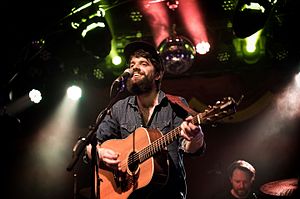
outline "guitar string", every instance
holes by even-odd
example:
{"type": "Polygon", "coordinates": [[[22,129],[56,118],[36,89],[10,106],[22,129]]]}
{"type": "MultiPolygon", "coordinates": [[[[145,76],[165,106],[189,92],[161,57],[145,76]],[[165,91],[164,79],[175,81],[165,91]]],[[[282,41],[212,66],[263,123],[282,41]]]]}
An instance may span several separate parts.
{"type": "MultiPolygon", "coordinates": [[[[138,160],[140,160],[144,161],[150,157],[158,151],[157,147],[161,147],[159,149],[160,151],[164,143],[166,147],[167,145],[174,141],[175,140],[169,140],[175,138],[177,133],[181,132],[181,128],[176,127],[173,131],[169,133],[167,133],[165,137],[161,137],[159,138],[143,149],[135,154],[133,156],[128,162],[125,160],[121,161],[121,168],[127,168],[127,165],[129,165],[138,160]],[[175,133],[175,137],[174,135],[172,136],[172,132],[173,132],[175,133]],[[152,151],[153,154],[148,154],[152,151]]],[[[191,122],[196,125],[202,124],[206,122],[207,121],[214,121],[213,117],[212,116],[208,117],[206,116],[212,114],[215,118],[219,119],[225,117],[227,114],[227,116],[235,112],[235,109],[228,111],[229,110],[222,111],[223,115],[223,117],[221,113],[220,115],[220,110],[228,106],[228,104],[228,102],[226,106],[224,106],[225,102],[218,102],[220,103],[216,103],[216,105],[211,107],[209,105],[209,110],[205,110],[204,112],[198,114],[194,117],[193,118],[191,122]],[[220,109],[217,112],[218,106],[220,109]],[[223,107],[219,106],[222,105],[223,103],[223,107]],[[218,113],[213,113],[216,112],[218,113]]],[[[232,98],[227,98],[228,101],[232,98]]],[[[231,103],[233,102],[229,103],[229,104],[233,104],[231,103]]]]}
{"type": "MultiPolygon", "coordinates": [[[[139,160],[145,161],[147,159],[156,153],[156,152],[161,150],[162,146],[166,146],[173,142],[175,140],[173,140],[181,130],[180,126],[179,126],[169,133],[166,134],[166,136],[161,137],[156,140],[149,145],[133,155],[134,156],[127,161],[125,160],[121,162],[121,167],[123,168],[139,160]]],[[[207,120],[211,120],[212,118],[207,117],[204,121],[204,117],[211,114],[215,117],[217,117],[221,115],[219,114],[213,114],[214,111],[216,111],[216,106],[213,106],[213,108],[209,110],[206,110],[202,113],[197,114],[196,116],[192,118],[191,123],[198,125],[205,122],[207,120]]]]}
{"type": "MultiPolygon", "coordinates": [[[[170,143],[174,141],[173,138],[175,138],[176,134],[180,133],[181,129],[180,125],[179,127],[175,128],[172,132],[168,133],[167,133],[165,137],[161,137],[153,142],[151,144],[144,148],[140,151],[133,155],[133,158],[129,158],[128,161],[122,161],[121,166],[123,168],[128,166],[126,165],[129,165],[139,160],[144,160],[148,159],[148,155],[150,157],[158,151],[157,149],[161,150],[161,149],[164,143],[166,146],[170,143]],[[174,136],[171,135],[174,134],[174,136]],[[160,149],[158,148],[161,147],[160,149]]],[[[191,122],[194,124],[197,124],[199,119],[196,115],[192,120],[191,122]]]]}
{"type": "MultiPolygon", "coordinates": [[[[133,155],[133,158],[129,158],[128,161],[125,160],[121,162],[121,168],[127,167],[127,165],[129,165],[139,160],[141,160],[143,161],[147,159],[153,155],[162,148],[163,144],[166,146],[172,142],[173,142],[176,135],[180,133],[181,129],[181,127],[179,126],[169,133],[167,133],[165,137],[161,137],[156,140],[149,145],[133,155]]],[[[191,122],[194,124],[197,124],[199,119],[196,115],[192,120],[191,122]]]]}
{"type": "MultiPolygon", "coordinates": [[[[166,134],[166,136],[161,137],[154,141],[149,145],[133,155],[133,157],[128,159],[128,161],[125,160],[121,162],[121,167],[123,168],[128,166],[139,160],[144,161],[156,153],[156,152],[161,150],[164,145],[164,147],[166,146],[173,142],[175,140],[173,140],[176,136],[181,130],[180,126],[179,126],[169,133],[166,134]]],[[[190,122],[196,125],[203,123],[204,123],[205,120],[203,119],[205,116],[210,114],[216,110],[216,109],[215,105],[211,110],[206,110],[202,113],[197,114],[190,122]]],[[[219,116],[217,114],[213,114],[214,118],[215,117],[219,116]]],[[[209,117],[205,119],[209,120],[209,117]]]]}
{"type": "Polygon", "coordinates": [[[125,161],[122,161],[121,166],[123,168],[128,166],[126,165],[129,165],[139,160],[142,160],[142,162],[147,159],[154,154],[159,150],[161,149],[163,145],[167,145],[172,142],[174,141],[174,139],[178,133],[179,131],[180,133],[181,128],[176,128],[171,132],[167,134],[166,135],[165,137],[161,137],[153,142],[149,145],[133,155],[133,158],[129,158],[127,163],[125,159],[125,161]]]}

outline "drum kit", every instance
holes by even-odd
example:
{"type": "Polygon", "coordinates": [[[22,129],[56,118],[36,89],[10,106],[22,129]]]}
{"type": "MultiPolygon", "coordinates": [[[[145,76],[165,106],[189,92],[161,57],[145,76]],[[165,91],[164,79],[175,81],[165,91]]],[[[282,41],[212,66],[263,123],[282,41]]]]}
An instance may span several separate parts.
{"type": "MultiPolygon", "coordinates": [[[[296,196],[296,192],[298,191],[298,179],[296,178],[290,178],[288,179],[280,180],[269,182],[260,186],[260,191],[265,194],[269,196],[273,196],[276,198],[280,197],[287,198],[293,197],[297,198],[298,197],[300,198],[299,196],[296,196]]],[[[90,198],[90,188],[84,188],[80,190],[79,194],[85,198],[90,198]]]]}
{"type": "Polygon", "coordinates": [[[265,194],[277,197],[293,197],[297,195],[295,194],[299,194],[298,191],[298,179],[296,178],[290,178],[288,179],[280,180],[269,182],[265,184],[264,184],[260,187],[260,191],[265,194]]]}

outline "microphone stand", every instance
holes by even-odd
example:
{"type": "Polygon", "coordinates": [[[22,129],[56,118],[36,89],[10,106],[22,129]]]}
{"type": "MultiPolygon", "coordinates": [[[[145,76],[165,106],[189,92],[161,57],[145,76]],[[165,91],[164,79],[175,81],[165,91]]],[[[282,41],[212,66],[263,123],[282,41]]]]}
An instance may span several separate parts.
{"type": "Polygon", "coordinates": [[[111,86],[110,97],[111,99],[107,107],[99,113],[99,114],[94,125],[90,126],[87,135],[84,137],[79,138],[76,144],[74,145],[72,159],[67,167],[67,171],[72,171],[75,165],[85,150],[87,145],[91,144],[92,145],[91,154],[91,177],[91,192],[90,199],[99,199],[100,197],[99,191],[100,183],[101,179],[99,179],[98,172],[98,159],[96,147],[97,145],[96,132],[100,124],[108,113],[110,109],[113,105],[116,102],[121,99],[120,95],[125,89],[125,84],[127,80],[127,78],[123,78],[122,81],[118,82],[114,81],[112,85],[111,86]],[[114,87],[115,83],[118,83],[118,88],[116,93],[112,98],[112,91],[114,87]]]}

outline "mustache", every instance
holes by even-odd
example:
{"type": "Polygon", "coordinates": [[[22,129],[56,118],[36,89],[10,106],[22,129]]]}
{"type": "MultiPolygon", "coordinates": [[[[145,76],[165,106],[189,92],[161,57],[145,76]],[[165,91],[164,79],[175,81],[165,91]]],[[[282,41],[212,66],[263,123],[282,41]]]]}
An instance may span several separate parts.
{"type": "Polygon", "coordinates": [[[144,75],[145,73],[141,71],[141,70],[137,68],[138,69],[133,69],[133,74],[135,74],[144,75]]]}

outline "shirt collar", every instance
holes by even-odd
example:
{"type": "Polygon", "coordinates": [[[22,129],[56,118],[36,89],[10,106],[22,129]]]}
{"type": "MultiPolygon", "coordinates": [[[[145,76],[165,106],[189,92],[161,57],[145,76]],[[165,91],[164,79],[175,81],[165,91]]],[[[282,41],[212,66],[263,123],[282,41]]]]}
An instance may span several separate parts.
{"type": "MultiPolygon", "coordinates": [[[[166,96],[165,92],[164,92],[160,90],[159,89],[158,98],[158,106],[163,102],[166,97],[166,96]]],[[[129,96],[129,100],[128,103],[133,107],[134,107],[138,108],[137,103],[136,96],[129,96]]]]}

